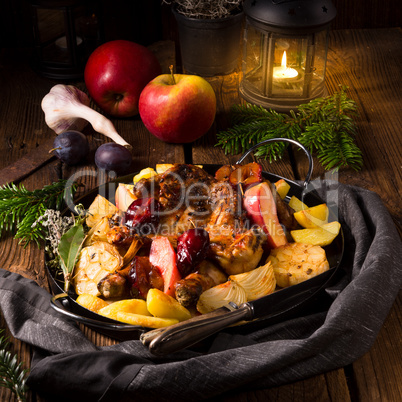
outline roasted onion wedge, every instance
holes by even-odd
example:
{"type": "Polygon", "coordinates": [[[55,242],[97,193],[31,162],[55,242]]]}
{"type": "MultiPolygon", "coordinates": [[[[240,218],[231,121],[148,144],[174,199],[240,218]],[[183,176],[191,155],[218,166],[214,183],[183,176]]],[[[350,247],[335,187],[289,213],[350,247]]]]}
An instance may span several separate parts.
{"type": "Polygon", "coordinates": [[[206,314],[226,305],[230,302],[240,305],[247,301],[247,296],[245,291],[240,285],[233,281],[228,281],[224,283],[211,288],[206,291],[202,293],[197,303],[197,310],[202,314],[206,314]]]}
{"type": "Polygon", "coordinates": [[[271,293],[275,290],[276,282],[273,267],[269,261],[268,263],[260,267],[248,272],[240,274],[229,276],[229,280],[236,282],[239,285],[246,291],[247,301],[252,301],[258,299],[271,293]]]}

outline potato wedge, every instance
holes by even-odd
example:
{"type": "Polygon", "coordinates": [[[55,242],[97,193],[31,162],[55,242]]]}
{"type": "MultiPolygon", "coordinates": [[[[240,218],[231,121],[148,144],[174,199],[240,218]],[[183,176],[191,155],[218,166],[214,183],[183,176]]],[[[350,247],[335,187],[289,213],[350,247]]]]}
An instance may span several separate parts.
{"type": "Polygon", "coordinates": [[[160,328],[172,325],[180,322],[176,319],[160,318],[156,317],[130,313],[124,312],[118,312],[117,315],[117,320],[128,324],[133,325],[141,326],[149,328],[160,328]]]}
{"type": "Polygon", "coordinates": [[[125,299],[118,301],[114,302],[105,307],[101,308],[98,312],[98,314],[105,316],[109,318],[117,320],[118,313],[122,312],[147,316],[151,316],[151,314],[147,308],[146,301],[141,299],[125,299]]]}
{"type": "Polygon", "coordinates": [[[152,168],[148,167],[141,170],[138,174],[134,176],[133,181],[134,185],[135,184],[142,179],[147,179],[152,177],[156,175],[158,173],[152,168]]]}
{"type": "Polygon", "coordinates": [[[91,294],[82,294],[77,297],[76,302],[80,305],[96,313],[101,309],[109,305],[110,304],[106,301],[98,297],[91,294]]]}
{"type": "Polygon", "coordinates": [[[183,321],[191,318],[191,313],[174,298],[155,288],[153,288],[148,291],[147,298],[147,302],[146,302],[148,310],[153,316],[161,318],[169,318],[176,319],[179,321],[183,321]]]}
{"type": "Polygon", "coordinates": [[[316,206],[301,210],[294,213],[294,217],[301,226],[305,228],[313,228],[321,226],[328,223],[329,210],[326,204],[324,203],[316,206]]]}
{"type": "Polygon", "coordinates": [[[173,164],[156,164],[156,173],[159,174],[163,173],[167,170],[174,166],[173,164]]]}
{"type": "Polygon", "coordinates": [[[102,217],[116,213],[118,210],[116,206],[104,197],[98,194],[88,209],[87,212],[86,222],[89,227],[93,227],[97,222],[99,222],[102,217]]]}
{"type": "Polygon", "coordinates": [[[341,227],[340,222],[334,221],[315,228],[309,229],[305,229],[295,230],[291,231],[291,235],[295,242],[303,243],[308,244],[320,246],[325,246],[331,244],[334,239],[336,238],[339,233],[341,227]]]}
{"type": "Polygon", "coordinates": [[[281,198],[281,199],[285,199],[286,195],[287,195],[290,189],[290,185],[283,179],[279,179],[275,184],[277,193],[278,193],[281,198]]]}
{"type": "Polygon", "coordinates": [[[289,202],[289,206],[295,211],[297,212],[305,209],[309,209],[307,208],[309,207],[296,197],[294,196],[292,196],[289,202]]]}

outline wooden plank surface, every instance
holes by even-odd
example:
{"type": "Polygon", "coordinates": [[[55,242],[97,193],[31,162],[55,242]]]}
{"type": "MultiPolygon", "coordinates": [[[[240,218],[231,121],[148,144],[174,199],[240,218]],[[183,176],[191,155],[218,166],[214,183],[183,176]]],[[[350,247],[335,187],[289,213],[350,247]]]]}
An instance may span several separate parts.
{"type": "MultiPolygon", "coordinates": [[[[349,85],[349,95],[358,102],[360,110],[358,121],[358,143],[364,152],[365,166],[361,172],[342,171],[339,177],[342,182],[359,185],[378,192],[391,213],[397,225],[401,229],[400,189],[401,185],[401,127],[400,74],[402,33],[400,28],[379,30],[332,31],[328,56],[327,85],[329,92],[337,91],[339,83],[349,85]]],[[[401,348],[401,298],[398,297],[371,350],[350,366],[294,383],[270,389],[222,395],[215,400],[224,401],[363,401],[399,401],[402,395],[401,348]]],[[[41,99],[56,82],[38,77],[29,67],[29,59],[24,52],[8,53],[4,49],[0,55],[0,153],[0,168],[7,166],[45,142],[48,137],[48,132],[40,106],[41,99]]],[[[240,72],[223,77],[208,78],[218,95],[218,111],[215,123],[207,135],[193,144],[185,146],[166,144],[150,136],[138,117],[127,119],[113,119],[116,129],[132,144],[136,170],[162,162],[224,163],[233,163],[238,156],[226,156],[221,149],[214,147],[217,131],[226,129],[230,124],[229,112],[232,103],[239,103],[238,86],[240,72]]],[[[11,235],[5,235],[0,240],[0,266],[13,272],[18,272],[47,288],[47,281],[44,271],[43,251],[32,244],[23,249],[11,235]]],[[[81,193],[97,185],[98,179],[93,162],[73,168],[67,168],[56,160],[49,163],[22,182],[29,189],[39,188],[61,177],[68,177],[82,170],[81,180],[85,185],[81,193]]],[[[306,170],[306,161],[297,157],[297,170],[293,171],[287,158],[272,165],[264,164],[267,170],[285,177],[304,177],[306,170]]],[[[26,368],[30,368],[31,348],[12,338],[12,352],[16,352],[26,368]]],[[[173,44],[158,43],[152,48],[163,60],[172,61],[173,44]]],[[[82,326],[85,335],[98,345],[108,345],[116,342],[82,326]]],[[[91,127],[87,127],[86,131],[93,151],[100,143],[107,142],[106,138],[94,133],[91,127]]],[[[0,401],[15,402],[14,396],[7,390],[0,387],[0,401]]],[[[323,171],[316,162],[313,177],[323,176],[323,171]]],[[[29,395],[29,400],[45,401],[36,395],[29,395]]],[[[84,90],[85,86],[81,82],[75,84],[84,90]]],[[[0,321],[0,327],[5,328],[4,322],[0,321]]]]}

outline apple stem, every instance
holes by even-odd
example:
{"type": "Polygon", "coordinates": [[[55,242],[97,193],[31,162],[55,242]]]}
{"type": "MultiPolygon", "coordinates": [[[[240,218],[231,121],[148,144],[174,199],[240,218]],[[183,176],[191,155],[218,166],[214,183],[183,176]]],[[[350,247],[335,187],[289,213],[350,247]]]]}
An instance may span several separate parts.
{"type": "Polygon", "coordinates": [[[176,85],[176,83],[173,71],[173,65],[170,65],[169,68],[171,74],[173,85],[176,85]]]}

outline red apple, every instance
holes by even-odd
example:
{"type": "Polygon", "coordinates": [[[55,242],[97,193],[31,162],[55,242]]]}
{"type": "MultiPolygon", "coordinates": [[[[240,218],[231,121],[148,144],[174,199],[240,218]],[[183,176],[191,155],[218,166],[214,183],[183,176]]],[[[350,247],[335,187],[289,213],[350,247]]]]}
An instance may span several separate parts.
{"type": "Polygon", "coordinates": [[[138,114],[138,102],[142,90],[152,79],[161,74],[161,67],[156,57],[150,50],[143,46],[127,40],[114,40],[103,44],[93,51],[87,62],[84,73],[84,77],[86,86],[90,95],[93,99],[103,111],[110,115],[118,117],[129,117],[138,114]]]}
{"type": "Polygon", "coordinates": [[[287,244],[287,239],[283,229],[278,219],[275,200],[268,183],[267,182],[263,182],[248,188],[245,193],[243,202],[245,210],[247,211],[248,215],[253,222],[263,228],[263,229],[267,235],[267,240],[270,247],[275,248],[285,244],[287,244]]]}
{"type": "Polygon", "coordinates": [[[155,136],[163,141],[171,143],[187,143],[192,142],[204,135],[213,124],[216,112],[216,97],[212,86],[204,79],[195,75],[173,74],[163,74],[152,80],[144,89],[141,94],[139,102],[139,111],[141,119],[148,130],[155,136]]]}

